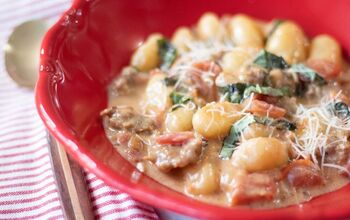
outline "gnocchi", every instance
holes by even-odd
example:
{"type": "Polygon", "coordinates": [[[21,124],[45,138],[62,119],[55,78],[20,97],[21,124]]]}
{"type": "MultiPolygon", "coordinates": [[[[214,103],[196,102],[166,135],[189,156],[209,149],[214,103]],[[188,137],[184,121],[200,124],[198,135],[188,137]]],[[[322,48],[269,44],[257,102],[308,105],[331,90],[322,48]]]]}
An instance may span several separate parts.
{"type": "Polygon", "coordinates": [[[287,145],[281,141],[275,138],[263,137],[259,137],[255,138],[252,138],[243,142],[234,153],[232,159],[233,164],[239,167],[243,168],[249,172],[254,172],[267,170],[280,167],[288,162],[288,154],[287,145]]]}
{"type": "Polygon", "coordinates": [[[243,65],[248,63],[252,58],[251,54],[245,50],[241,48],[240,49],[234,50],[230,52],[224,54],[221,65],[225,74],[238,74],[238,73],[240,69],[243,65]]]}
{"type": "Polygon", "coordinates": [[[311,43],[310,56],[309,54],[308,62],[309,66],[315,69],[326,78],[333,78],[339,75],[340,71],[341,71],[342,61],[341,49],[339,43],[333,38],[327,35],[319,35],[314,38],[311,43]]]}
{"type": "Polygon", "coordinates": [[[169,89],[165,84],[164,81],[165,75],[161,73],[155,73],[150,79],[147,85],[145,92],[145,102],[144,104],[145,108],[145,112],[152,113],[158,113],[156,114],[163,112],[168,109],[171,105],[171,101],[169,95],[170,94],[169,89]]]}
{"type": "Polygon", "coordinates": [[[331,36],[324,34],[309,38],[295,21],[281,20],[264,21],[242,14],[219,16],[211,11],[202,15],[194,26],[179,26],[169,39],[158,33],[151,34],[136,50],[132,56],[129,65],[113,82],[110,88],[110,107],[100,113],[108,137],[119,153],[143,172],[164,185],[197,199],[216,204],[229,206],[248,205],[252,208],[268,208],[281,207],[305,201],[317,194],[331,191],[350,182],[350,178],[339,173],[349,172],[350,132],[350,102],[347,98],[350,86],[348,78],[350,65],[343,59],[340,43],[331,36]]]}
{"type": "Polygon", "coordinates": [[[178,49],[180,53],[183,53],[189,50],[188,45],[187,47],[188,43],[189,43],[195,40],[195,39],[190,29],[185,27],[181,27],[177,29],[172,38],[172,42],[174,46],[178,49]]]}
{"type": "Polygon", "coordinates": [[[205,13],[200,19],[197,25],[197,32],[200,39],[207,40],[216,38],[218,31],[219,33],[220,27],[220,23],[219,19],[217,15],[213,13],[205,13]]]}
{"type": "Polygon", "coordinates": [[[157,41],[161,39],[163,35],[159,34],[151,34],[147,39],[144,44],[143,44],[138,48],[137,49],[132,56],[131,61],[131,65],[134,66],[141,71],[148,71],[157,67],[158,66],[160,61],[158,53],[158,48],[157,41]]]}
{"type": "Polygon", "coordinates": [[[234,44],[241,47],[263,48],[264,44],[264,38],[262,32],[259,27],[255,22],[254,20],[249,17],[245,15],[239,15],[233,16],[229,24],[230,29],[231,33],[231,38],[234,44]]]}
{"type": "Polygon", "coordinates": [[[232,124],[233,123],[238,120],[241,116],[239,112],[242,108],[238,105],[227,102],[220,102],[216,103],[210,103],[198,110],[193,116],[192,122],[194,130],[206,138],[218,138],[226,136],[228,133],[232,124]]]}
{"type": "Polygon", "coordinates": [[[293,22],[289,21],[284,21],[286,22],[281,23],[268,39],[266,45],[266,49],[270,52],[282,57],[290,64],[301,62],[306,60],[308,52],[308,47],[309,43],[302,30],[298,25],[293,22]]]}
{"type": "Polygon", "coordinates": [[[186,186],[188,191],[192,194],[198,195],[203,194],[210,194],[215,192],[219,190],[219,176],[217,167],[214,164],[210,163],[205,163],[200,169],[200,170],[193,174],[189,174],[186,186]]]}
{"type": "Polygon", "coordinates": [[[192,107],[193,103],[191,103],[192,105],[186,105],[185,107],[181,107],[176,109],[175,110],[168,113],[167,114],[165,121],[165,125],[167,130],[173,132],[183,131],[187,131],[192,130],[192,118],[194,114],[194,109],[190,108],[192,107]]]}

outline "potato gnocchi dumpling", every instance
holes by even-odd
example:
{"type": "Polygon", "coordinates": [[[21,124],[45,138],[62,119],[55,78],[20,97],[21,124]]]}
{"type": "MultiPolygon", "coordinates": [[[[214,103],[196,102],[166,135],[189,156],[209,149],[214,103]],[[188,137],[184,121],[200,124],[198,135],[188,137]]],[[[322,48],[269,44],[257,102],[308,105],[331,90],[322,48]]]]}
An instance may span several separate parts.
{"type": "Polygon", "coordinates": [[[293,64],[305,61],[307,57],[308,51],[308,47],[309,43],[302,30],[298,25],[293,22],[285,21],[280,24],[274,31],[268,39],[266,45],[266,50],[276,55],[281,56],[285,59],[288,64],[293,64]]]}
{"type": "Polygon", "coordinates": [[[350,77],[349,65],[342,56],[342,48],[337,39],[327,34],[308,36],[302,26],[291,20],[280,18],[264,21],[247,14],[221,15],[207,11],[191,26],[177,26],[172,35],[150,34],[133,53],[129,66],[112,82],[109,108],[104,110],[101,115],[107,136],[120,154],[132,163],[141,171],[165,185],[193,198],[223,206],[247,206],[251,208],[276,208],[303,202],[321,194],[335,190],[349,182],[350,170],[350,122],[349,96],[350,80],[344,80],[350,77]]]}
{"type": "Polygon", "coordinates": [[[131,59],[131,65],[137,68],[138,70],[143,71],[148,71],[153,69],[157,67],[160,61],[159,56],[159,52],[158,48],[157,41],[162,38],[161,34],[156,33],[149,36],[144,44],[141,45],[134,53],[131,59]]]}
{"type": "Polygon", "coordinates": [[[257,137],[245,141],[239,146],[237,151],[233,155],[233,164],[244,169],[249,172],[254,172],[268,170],[279,167],[287,163],[288,157],[287,146],[281,141],[275,138],[263,137],[257,137]]]}
{"type": "Polygon", "coordinates": [[[151,76],[145,90],[145,99],[144,101],[145,111],[150,113],[151,112],[162,112],[166,110],[171,105],[171,101],[169,95],[169,90],[165,84],[164,85],[164,80],[165,76],[161,73],[156,73],[152,76],[151,76]]]}
{"type": "Polygon", "coordinates": [[[229,24],[231,36],[231,38],[233,42],[236,46],[245,47],[250,47],[257,48],[259,49],[264,47],[264,39],[262,31],[256,22],[251,18],[245,15],[241,14],[232,17],[229,24]]]}
{"type": "Polygon", "coordinates": [[[187,131],[192,130],[192,120],[194,113],[194,109],[192,109],[192,105],[187,105],[179,108],[167,113],[165,121],[165,125],[167,130],[171,132],[187,131]]]}
{"type": "Polygon", "coordinates": [[[238,105],[227,102],[220,102],[216,103],[210,103],[205,106],[197,111],[193,116],[192,122],[194,130],[206,138],[218,138],[223,137],[227,135],[230,129],[231,125],[241,117],[239,112],[242,108],[238,105]]]}
{"type": "Polygon", "coordinates": [[[195,40],[195,36],[194,38],[192,31],[189,28],[185,27],[179,27],[173,35],[171,42],[176,47],[179,52],[180,53],[184,53],[189,50],[188,45],[189,44],[195,40]]]}

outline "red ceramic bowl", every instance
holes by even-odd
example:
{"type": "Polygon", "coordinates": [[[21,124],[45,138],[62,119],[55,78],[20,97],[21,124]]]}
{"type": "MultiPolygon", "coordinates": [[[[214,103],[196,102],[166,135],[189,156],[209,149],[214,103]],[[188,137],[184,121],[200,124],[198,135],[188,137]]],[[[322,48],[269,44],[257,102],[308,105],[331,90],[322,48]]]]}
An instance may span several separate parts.
{"type": "Polygon", "coordinates": [[[252,219],[256,218],[279,219],[332,219],[350,216],[350,185],[335,192],[324,195],[304,204],[270,210],[254,210],[241,207],[228,208],[203,203],[176,192],[143,175],[137,180],[131,177],[139,172],[116,152],[105,136],[98,113],[108,105],[106,87],[113,77],[117,76],[122,66],[128,64],[131,53],[146,36],[153,32],[160,32],[169,36],[179,25],[193,25],[203,12],[212,11],[222,14],[246,13],[261,19],[284,18],[292,19],[299,23],[309,35],[324,33],[331,34],[341,42],[345,52],[350,52],[350,4],[348,0],[304,1],[289,0],[285,1],[264,0],[266,1],[200,0],[194,1],[174,0],[75,0],[73,5],[51,29],[46,35],[42,45],[40,75],[36,90],[36,104],[41,117],[51,134],[61,142],[69,154],[82,166],[112,186],[128,193],[136,199],[154,206],[205,219],[252,219]]]}

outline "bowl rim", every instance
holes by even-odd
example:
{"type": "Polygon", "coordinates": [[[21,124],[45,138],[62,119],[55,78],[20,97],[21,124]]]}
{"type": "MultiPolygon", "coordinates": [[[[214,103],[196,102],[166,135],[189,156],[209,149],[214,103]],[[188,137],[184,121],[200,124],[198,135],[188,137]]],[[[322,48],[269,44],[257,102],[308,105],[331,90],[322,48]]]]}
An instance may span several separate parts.
{"type": "MultiPolygon", "coordinates": [[[[144,185],[135,187],[131,182],[118,175],[111,169],[96,159],[91,153],[86,150],[87,146],[81,142],[69,132],[68,126],[61,120],[61,116],[55,111],[55,107],[51,101],[52,98],[47,91],[47,84],[50,80],[49,75],[39,73],[39,77],[35,89],[35,104],[40,117],[46,127],[53,136],[79,165],[94,174],[108,185],[124,192],[136,199],[147,204],[190,216],[206,219],[232,219],[233,217],[241,219],[255,219],[257,218],[280,219],[281,217],[289,219],[315,219],[324,218],[331,219],[350,216],[349,204],[335,204],[333,209],[326,212],[311,210],[316,208],[300,209],[300,205],[295,205],[281,208],[271,209],[254,209],[243,207],[226,207],[210,204],[192,199],[189,196],[184,203],[173,196],[160,196],[155,193],[156,191],[151,189],[144,185]]],[[[56,38],[58,32],[65,28],[61,23],[66,16],[73,10],[77,9],[90,1],[82,0],[74,0],[70,8],[63,13],[60,18],[48,31],[44,37],[41,45],[42,51],[46,50],[56,38]]],[[[44,59],[49,57],[46,53],[41,53],[40,62],[44,59]]]]}

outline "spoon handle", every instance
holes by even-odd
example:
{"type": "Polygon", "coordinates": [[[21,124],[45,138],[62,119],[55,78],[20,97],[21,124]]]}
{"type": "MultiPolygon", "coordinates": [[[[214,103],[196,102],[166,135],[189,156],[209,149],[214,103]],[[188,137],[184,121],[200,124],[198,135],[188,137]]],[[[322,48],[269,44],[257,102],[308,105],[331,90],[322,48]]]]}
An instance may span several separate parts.
{"type": "Polygon", "coordinates": [[[64,210],[65,219],[94,219],[94,214],[92,208],[90,197],[88,193],[87,186],[84,175],[83,170],[68,156],[64,150],[54,139],[51,135],[48,135],[48,139],[50,144],[51,157],[51,161],[54,169],[54,174],[58,185],[61,202],[61,204],[64,210]]]}

